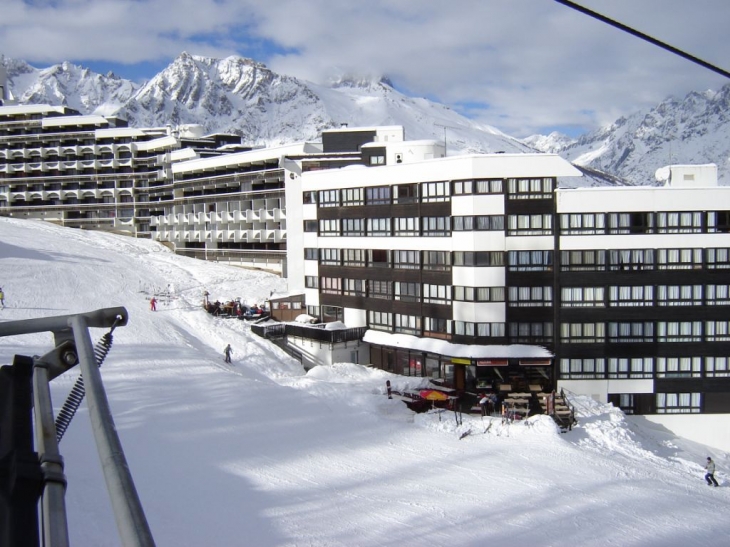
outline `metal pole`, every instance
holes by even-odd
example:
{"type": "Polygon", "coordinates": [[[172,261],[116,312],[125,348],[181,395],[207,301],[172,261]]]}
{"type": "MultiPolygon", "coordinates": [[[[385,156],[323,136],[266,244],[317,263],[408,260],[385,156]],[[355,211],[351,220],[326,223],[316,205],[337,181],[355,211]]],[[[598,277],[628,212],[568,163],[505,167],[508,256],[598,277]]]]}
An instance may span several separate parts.
{"type": "Polygon", "coordinates": [[[36,440],[39,452],[43,477],[42,506],[41,512],[42,518],[42,546],[47,547],[69,547],[69,541],[65,497],[66,481],[64,473],[63,460],[58,449],[49,384],[49,375],[45,364],[37,362],[34,366],[33,381],[34,407],[36,426],[36,440]]]}
{"type": "Polygon", "coordinates": [[[86,391],[88,409],[101,463],[115,515],[117,526],[124,546],[153,547],[155,544],[140,502],[116,429],[106,395],[103,388],[100,371],[97,365],[88,329],[87,317],[83,315],[70,316],[69,324],[73,331],[86,391]]]}

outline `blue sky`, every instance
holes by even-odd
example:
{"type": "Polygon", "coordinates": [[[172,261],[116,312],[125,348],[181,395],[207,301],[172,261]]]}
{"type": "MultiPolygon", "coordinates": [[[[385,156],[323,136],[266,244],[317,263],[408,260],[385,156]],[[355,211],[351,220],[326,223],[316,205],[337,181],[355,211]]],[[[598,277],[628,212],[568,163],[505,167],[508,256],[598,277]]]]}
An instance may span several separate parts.
{"type": "MultiPolygon", "coordinates": [[[[433,0],[375,0],[366,3],[347,0],[82,0],[4,0],[0,22],[0,53],[40,68],[68,60],[100,72],[111,70],[123,77],[141,81],[154,75],[182,52],[219,58],[235,55],[253,58],[278,72],[319,83],[344,73],[359,76],[388,76],[398,90],[447,104],[465,115],[519,137],[560,129],[574,135],[606,124],[671,96],[684,96],[687,92],[721,88],[728,79],[552,0],[463,0],[451,3],[433,0]]],[[[730,17],[730,3],[726,0],[582,0],[578,3],[728,70],[730,45],[726,27],[730,17]]]]}

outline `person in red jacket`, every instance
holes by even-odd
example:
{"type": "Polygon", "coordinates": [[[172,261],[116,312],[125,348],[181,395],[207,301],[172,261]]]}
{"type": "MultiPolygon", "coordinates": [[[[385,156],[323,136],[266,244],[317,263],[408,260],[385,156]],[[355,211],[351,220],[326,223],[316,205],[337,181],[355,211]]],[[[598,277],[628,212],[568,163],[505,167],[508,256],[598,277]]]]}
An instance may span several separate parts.
{"type": "Polygon", "coordinates": [[[150,310],[152,311],[156,311],[156,301],[155,297],[152,297],[150,300],[150,310]]]}

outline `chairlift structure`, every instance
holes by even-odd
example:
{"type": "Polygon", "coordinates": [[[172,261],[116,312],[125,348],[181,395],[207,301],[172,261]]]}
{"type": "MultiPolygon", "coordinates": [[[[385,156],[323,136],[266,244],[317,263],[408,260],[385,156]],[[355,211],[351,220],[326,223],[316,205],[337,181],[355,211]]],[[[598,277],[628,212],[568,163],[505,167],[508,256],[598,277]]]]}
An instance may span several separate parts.
{"type": "Polygon", "coordinates": [[[127,325],[128,313],[124,307],[114,307],[79,314],[5,322],[0,323],[0,337],[47,332],[53,333],[54,347],[44,355],[31,357],[16,355],[12,365],[0,366],[0,545],[19,547],[69,547],[69,538],[65,500],[66,481],[62,456],[59,451],[60,432],[65,429],[84,393],[88,395],[87,404],[100,460],[122,544],[126,546],[150,547],[154,544],[115,426],[98,367],[111,346],[111,332],[118,326],[127,325]],[[82,385],[77,384],[72,404],[63,406],[65,411],[55,421],[50,392],[50,382],[78,364],[81,368],[82,385]],[[89,332],[89,328],[110,328],[95,352],[89,332]]]}

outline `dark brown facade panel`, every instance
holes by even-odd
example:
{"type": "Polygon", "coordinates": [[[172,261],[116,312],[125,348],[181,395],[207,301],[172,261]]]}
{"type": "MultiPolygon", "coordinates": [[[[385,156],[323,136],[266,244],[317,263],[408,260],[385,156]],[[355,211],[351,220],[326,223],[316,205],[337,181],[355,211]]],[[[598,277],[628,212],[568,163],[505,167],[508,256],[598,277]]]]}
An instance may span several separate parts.
{"type": "Polygon", "coordinates": [[[730,413],[730,391],[726,391],[724,392],[706,392],[703,396],[703,412],[709,414],[716,413],[720,414],[730,413]]]}

